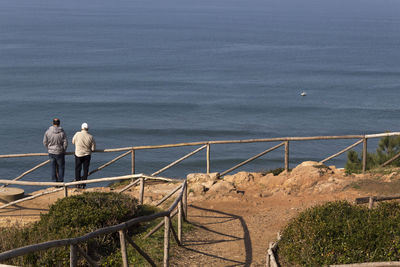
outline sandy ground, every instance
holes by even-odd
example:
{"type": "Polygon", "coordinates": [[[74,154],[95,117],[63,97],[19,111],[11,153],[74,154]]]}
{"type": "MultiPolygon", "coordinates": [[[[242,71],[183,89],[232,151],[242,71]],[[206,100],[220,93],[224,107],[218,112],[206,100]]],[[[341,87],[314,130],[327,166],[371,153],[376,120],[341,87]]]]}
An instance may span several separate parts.
{"type": "Polygon", "coordinates": [[[287,223],[292,217],[308,207],[328,201],[345,199],[351,201],[360,196],[359,192],[347,192],[323,195],[288,196],[279,194],[265,198],[245,197],[241,199],[223,200],[210,200],[191,203],[188,211],[189,219],[195,230],[184,237],[184,246],[177,249],[177,256],[172,261],[172,265],[178,266],[266,266],[266,253],[270,242],[276,241],[277,234],[287,223]]]}
{"type": "MultiPolygon", "coordinates": [[[[217,180],[212,183],[207,182],[209,188],[203,187],[202,192],[196,192],[195,188],[201,181],[189,183],[188,212],[188,222],[193,225],[193,231],[185,234],[183,245],[172,251],[171,266],[265,266],[266,260],[266,253],[270,242],[276,241],[277,234],[287,224],[290,219],[306,208],[329,201],[340,200],[347,200],[354,203],[355,198],[373,195],[392,195],[400,190],[400,176],[397,171],[388,175],[383,175],[346,176],[342,171],[334,170],[321,172],[321,169],[308,166],[309,170],[293,170],[291,174],[283,174],[273,177],[263,174],[240,173],[233,176],[217,180]],[[235,188],[221,188],[221,184],[227,181],[235,188]],[[314,182],[314,176],[319,178],[318,182],[314,182]],[[213,189],[218,183],[219,189],[213,189]]],[[[47,195],[0,210],[0,226],[5,226],[16,223],[22,225],[28,224],[39,219],[41,213],[46,213],[50,205],[63,196],[65,192],[61,191],[56,193],[47,195]]],[[[146,186],[145,203],[154,203],[175,188],[178,184],[153,183],[146,186]]],[[[110,191],[110,188],[93,188],[86,191],[110,191]]],[[[84,191],[80,189],[72,189],[69,194],[78,194],[84,191]]],[[[134,188],[127,193],[136,196],[139,188],[134,188]]]]}

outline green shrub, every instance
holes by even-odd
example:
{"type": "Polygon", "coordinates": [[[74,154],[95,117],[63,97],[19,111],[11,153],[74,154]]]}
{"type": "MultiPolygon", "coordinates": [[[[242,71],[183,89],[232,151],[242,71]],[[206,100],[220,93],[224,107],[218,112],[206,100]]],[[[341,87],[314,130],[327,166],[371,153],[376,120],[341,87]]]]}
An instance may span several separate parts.
{"type": "MultiPolygon", "coordinates": [[[[376,153],[376,160],[379,165],[394,157],[396,154],[400,153],[400,136],[388,136],[380,139],[376,153]]],[[[397,159],[390,164],[390,165],[395,166],[400,166],[400,159],[397,159]]]]}
{"type": "MultiPolygon", "coordinates": [[[[81,236],[97,229],[117,224],[130,219],[136,215],[137,211],[137,200],[126,195],[114,193],[108,193],[92,192],[61,199],[51,206],[48,214],[41,215],[40,221],[27,228],[9,228],[0,230],[0,251],[4,251],[23,246],[47,241],[81,236]]],[[[69,264],[69,247],[65,248],[57,248],[30,254],[10,261],[11,264],[19,265],[48,266],[64,266],[69,264]]],[[[119,245],[118,234],[109,234],[90,240],[83,249],[94,259],[98,260],[112,253],[119,245]]]]}
{"type": "Polygon", "coordinates": [[[345,167],[346,173],[350,174],[351,173],[361,173],[362,169],[362,163],[360,158],[359,157],[357,152],[353,150],[350,150],[347,155],[347,161],[345,167]]]}
{"type": "MultiPolygon", "coordinates": [[[[392,158],[400,152],[400,136],[387,136],[381,138],[379,142],[375,153],[367,153],[367,161],[366,170],[370,170],[382,164],[388,160],[392,158]]],[[[347,161],[345,167],[346,173],[360,173],[362,170],[362,163],[361,158],[356,151],[350,150],[347,155],[347,161]]],[[[398,158],[389,165],[399,167],[400,165],[400,158],[398,158]]]]}
{"type": "MultiPolygon", "coordinates": [[[[361,173],[362,171],[362,162],[361,158],[356,151],[352,150],[348,151],[348,156],[347,161],[345,165],[345,170],[347,174],[354,173],[361,173]]],[[[376,167],[377,165],[376,155],[371,153],[367,153],[367,155],[366,170],[370,170],[376,167]]]]}
{"type": "Polygon", "coordinates": [[[274,169],[261,172],[263,173],[261,174],[266,175],[270,173],[271,173],[275,176],[277,176],[278,175],[284,171],[285,171],[285,168],[278,168],[274,169]]]}
{"type": "Polygon", "coordinates": [[[400,260],[400,203],[381,203],[377,208],[370,210],[362,206],[355,206],[343,201],[329,203],[308,209],[295,218],[291,220],[282,233],[282,237],[279,243],[279,259],[283,266],[324,266],[334,264],[347,264],[361,262],[372,262],[400,260]]]}

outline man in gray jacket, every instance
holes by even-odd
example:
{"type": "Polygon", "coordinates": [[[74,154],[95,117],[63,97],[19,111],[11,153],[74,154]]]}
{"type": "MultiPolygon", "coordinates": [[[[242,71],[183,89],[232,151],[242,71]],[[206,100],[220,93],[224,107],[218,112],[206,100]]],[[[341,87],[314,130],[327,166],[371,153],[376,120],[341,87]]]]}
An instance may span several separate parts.
{"type": "Polygon", "coordinates": [[[52,180],[56,182],[64,182],[65,158],[65,154],[68,144],[67,138],[65,133],[62,127],[60,127],[60,120],[57,118],[53,118],[53,125],[49,127],[49,129],[45,132],[43,140],[43,145],[47,148],[49,155],[49,159],[51,160],[52,172],[51,171],[52,180]]]}
{"type": "MultiPolygon", "coordinates": [[[[75,146],[75,180],[78,181],[83,180],[87,180],[88,175],[89,171],[89,167],[91,158],[91,154],[96,148],[96,144],[94,139],[92,135],[88,133],[88,123],[82,123],[80,132],[76,132],[73,137],[72,142],[75,146]],[[81,175],[82,165],[83,167],[83,175],[81,175]]],[[[86,184],[82,184],[77,186],[77,188],[85,188],[86,184]]]]}

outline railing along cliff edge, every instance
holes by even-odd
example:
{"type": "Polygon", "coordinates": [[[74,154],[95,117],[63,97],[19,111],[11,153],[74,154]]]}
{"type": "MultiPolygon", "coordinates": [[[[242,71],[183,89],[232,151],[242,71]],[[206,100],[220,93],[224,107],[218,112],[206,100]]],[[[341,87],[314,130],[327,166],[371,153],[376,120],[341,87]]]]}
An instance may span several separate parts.
{"type": "MultiPolygon", "coordinates": [[[[270,138],[256,139],[234,140],[205,141],[158,145],[136,146],[119,148],[96,150],[95,153],[124,152],[124,153],[114,159],[91,171],[90,175],[110,165],[120,159],[130,154],[131,156],[131,174],[135,174],[135,151],[140,150],[157,149],[172,148],[190,146],[201,146],[201,147],[188,154],[163,168],[153,173],[152,175],[157,175],[193,155],[206,148],[206,172],[210,174],[211,164],[211,145],[226,144],[262,143],[275,142],[281,142],[281,143],[260,153],[249,159],[235,166],[224,172],[220,172],[222,176],[252,161],[282,146],[285,147],[284,167],[287,171],[289,168],[289,143],[295,141],[331,140],[346,139],[359,139],[357,142],[322,160],[319,162],[323,163],[336,157],[351,149],[361,143],[363,144],[362,157],[362,169],[365,173],[366,168],[367,152],[367,143],[368,139],[389,136],[396,136],[400,135],[400,132],[385,133],[360,135],[323,136],[299,137],[286,137],[270,138]]],[[[0,155],[0,158],[6,158],[35,157],[40,156],[48,156],[48,153],[27,153],[25,154],[16,154],[0,155]]],[[[47,164],[50,160],[47,160],[20,175],[13,180],[21,179],[22,177],[47,164]]],[[[72,151],[67,153],[67,155],[73,155],[72,151]]],[[[400,158],[400,154],[395,156],[400,158]]]]}
{"type": "MultiPolygon", "coordinates": [[[[38,244],[31,245],[23,247],[0,253],[0,262],[30,253],[57,247],[70,246],[70,266],[74,267],[77,266],[78,253],[81,253],[90,266],[97,266],[94,260],[81,249],[78,245],[86,242],[91,239],[106,234],[119,232],[123,267],[129,266],[128,261],[126,242],[127,242],[142,255],[151,266],[156,266],[154,262],[149,255],[138,246],[126,233],[127,229],[139,223],[147,222],[159,218],[164,218],[164,251],[163,266],[169,266],[170,232],[179,246],[182,244],[182,220],[187,217],[187,182],[185,181],[178,187],[181,189],[179,195],[166,211],[160,212],[152,215],[135,218],[117,225],[112,226],[99,229],[95,231],[76,238],[70,238],[59,240],[50,241],[38,244]],[[171,225],[171,218],[178,213],[178,220],[177,233],[171,225]]],[[[123,177],[126,179],[137,178],[143,175],[132,175],[129,177],[123,177]]],[[[122,177],[115,177],[120,179],[122,177]]]]}
{"type": "MultiPolygon", "coordinates": [[[[138,146],[119,148],[98,150],[94,151],[97,153],[120,152],[124,153],[91,171],[90,175],[112,164],[126,156],[131,155],[131,166],[130,175],[97,179],[92,179],[84,181],[64,183],[46,182],[37,182],[17,181],[51,161],[47,160],[35,166],[12,180],[0,180],[4,187],[10,184],[21,185],[44,186],[59,186],[63,187],[48,192],[44,192],[31,197],[35,197],[64,189],[65,196],[68,196],[68,187],[73,185],[109,181],[128,179],[132,180],[130,184],[119,191],[122,192],[139,183],[140,185],[139,202],[143,205],[144,183],[146,179],[160,179],[169,180],[171,179],[156,177],[156,176],[186,159],[203,150],[206,149],[206,172],[210,174],[211,168],[211,145],[226,144],[260,143],[273,142],[280,142],[280,143],[259,153],[252,157],[220,173],[220,177],[272,151],[284,146],[284,166],[285,170],[289,170],[289,143],[295,141],[329,140],[342,139],[359,139],[355,143],[328,157],[320,161],[320,164],[340,155],[358,145],[363,143],[362,156],[362,171],[365,172],[367,161],[367,141],[371,138],[378,138],[388,136],[399,136],[400,132],[395,132],[391,133],[386,133],[362,135],[325,136],[268,138],[260,139],[234,140],[206,141],[148,146],[138,146]],[[139,150],[171,148],[186,146],[201,146],[150,175],[135,174],[135,151],[139,150]]],[[[168,256],[169,246],[169,234],[171,230],[178,244],[181,242],[181,231],[178,226],[178,235],[171,226],[170,218],[179,213],[178,217],[182,217],[182,206],[184,206],[184,215],[187,216],[187,186],[186,181],[167,196],[168,197],[172,196],[177,190],[181,189],[179,196],[167,211],[148,216],[137,218],[121,224],[101,229],[77,238],[67,239],[52,241],[17,249],[11,251],[0,253],[0,261],[35,251],[59,246],[70,245],[71,249],[71,266],[76,266],[76,256],[79,251],[87,260],[90,265],[95,266],[95,263],[79,248],[79,244],[99,235],[118,231],[120,235],[122,256],[124,266],[128,266],[127,261],[125,241],[129,243],[153,266],[155,266],[153,261],[124,233],[126,229],[137,223],[152,220],[160,217],[164,217],[164,222],[156,227],[154,231],[160,228],[163,224],[165,229],[164,242],[164,266],[169,266],[169,260],[168,256]],[[171,211],[178,207],[176,212],[171,211]]],[[[0,155],[0,158],[18,158],[27,157],[48,156],[48,153],[30,153],[26,154],[18,154],[0,155]]],[[[400,153],[392,159],[383,164],[384,165],[399,157],[400,153]]],[[[16,201],[2,206],[0,208],[18,203],[16,201]]],[[[68,152],[67,155],[71,155],[74,153],[68,152]]],[[[19,201],[28,200],[28,198],[19,201]]]]}

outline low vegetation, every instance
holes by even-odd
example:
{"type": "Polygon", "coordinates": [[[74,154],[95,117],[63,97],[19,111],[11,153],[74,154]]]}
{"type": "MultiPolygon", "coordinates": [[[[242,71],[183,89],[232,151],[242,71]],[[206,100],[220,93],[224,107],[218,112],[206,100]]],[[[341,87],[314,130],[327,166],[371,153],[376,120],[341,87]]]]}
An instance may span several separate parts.
{"type": "MultiPolygon", "coordinates": [[[[275,176],[276,176],[283,172],[284,170],[285,172],[285,168],[278,168],[274,169],[260,172],[264,175],[266,175],[271,173],[275,176]]],[[[290,169],[289,171],[291,171],[290,169]]]]}
{"type": "MultiPolygon", "coordinates": [[[[366,170],[370,170],[375,169],[387,161],[391,159],[399,153],[400,153],[400,136],[388,136],[380,139],[378,146],[375,153],[367,153],[367,159],[366,170]]],[[[345,165],[346,173],[360,173],[362,170],[362,162],[361,155],[354,150],[350,150],[347,155],[347,161],[345,165]]],[[[399,158],[390,163],[390,166],[395,167],[400,167],[400,158],[399,158]]]]}
{"type": "Polygon", "coordinates": [[[343,201],[329,203],[308,209],[292,219],[283,231],[278,253],[282,266],[325,266],[333,264],[345,264],[367,262],[400,261],[400,204],[392,202],[382,203],[375,208],[370,210],[364,206],[356,206],[343,201]]]}
{"type": "MultiPolygon", "coordinates": [[[[121,223],[135,217],[148,215],[159,212],[158,208],[145,205],[139,206],[136,199],[123,194],[91,192],[58,200],[50,209],[48,214],[41,215],[40,220],[29,227],[13,227],[0,229],[0,251],[5,251],[15,248],[48,241],[81,236],[97,229],[121,223]]],[[[92,239],[81,247],[91,257],[103,266],[122,266],[118,232],[92,239]]],[[[62,247],[29,254],[10,260],[6,263],[21,266],[69,266],[69,247],[62,247]]],[[[149,228],[160,221],[154,221],[147,223],[143,223],[132,228],[128,232],[139,246],[153,257],[156,263],[161,263],[163,254],[162,243],[163,232],[157,233],[144,241],[139,239],[149,230],[149,228]]],[[[142,257],[129,246],[128,254],[130,262],[140,266],[144,264],[142,257]]],[[[88,266],[82,255],[78,262],[78,266],[88,266]]]]}

